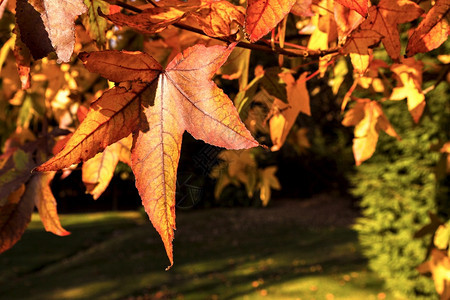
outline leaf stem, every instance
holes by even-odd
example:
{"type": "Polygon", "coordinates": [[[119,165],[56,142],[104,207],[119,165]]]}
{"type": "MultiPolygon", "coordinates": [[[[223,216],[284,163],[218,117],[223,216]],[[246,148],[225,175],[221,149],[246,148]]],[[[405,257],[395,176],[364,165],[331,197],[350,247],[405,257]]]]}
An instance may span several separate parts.
{"type": "MultiPolygon", "coordinates": [[[[288,49],[282,48],[278,46],[270,47],[268,42],[266,43],[262,40],[256,43],[250,43],[245,41],[241,41],[235,46],[242,48],[259,51],[280,55],[284,55],[290,57],[311,57],[309,58],[321,57],[330,54],[338,53],[340,48],[336,47],[325,50],[297,49],[288,49]]],[[[231,41],[224,37],[212,37],[207,35],[203,30],[179,22],[172,25],[175,27],[209,37],[229,44],[231,41]]],[[[111,4],[116,5],[129,10],[140,14],[143,10],[137,7],[131,5],[119,0],[104,0],[111,4]]],[[[158,7],[154,1],[150,0],[145,0],[156,7],[158,7]]]]}

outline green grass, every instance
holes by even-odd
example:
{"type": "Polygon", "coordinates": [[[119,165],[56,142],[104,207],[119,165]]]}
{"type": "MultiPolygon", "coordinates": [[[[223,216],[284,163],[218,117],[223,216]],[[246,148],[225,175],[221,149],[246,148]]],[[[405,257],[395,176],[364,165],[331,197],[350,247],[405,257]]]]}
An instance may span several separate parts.
{"type": "MultiPolygon", "coordinates": [[[[57,237],[45,232],[35,216],[21,241],[14,247],[0,256],[0,299],[128,299],[132,298],[151,299],[271,299],[376,299],[378,294],[383,295],[382,283],[374,274],[367,270],[367,263],[360,253],[355,232],[347,228],[324,228],[308,229],[291,219],[272,222],[266,218],[268,211],[252,209],[235,208],[187,212],[178,212],[176,238],[174,242],[175,264],[171,270],[163,271],[168,263],[162,243],[148,220],[144,220],[138,212],[76,215],[62,215],[62,223],[72,234],[67,237],[57,237]]],[[[392,299],[388,292],[385,299],[392,299]]]]}

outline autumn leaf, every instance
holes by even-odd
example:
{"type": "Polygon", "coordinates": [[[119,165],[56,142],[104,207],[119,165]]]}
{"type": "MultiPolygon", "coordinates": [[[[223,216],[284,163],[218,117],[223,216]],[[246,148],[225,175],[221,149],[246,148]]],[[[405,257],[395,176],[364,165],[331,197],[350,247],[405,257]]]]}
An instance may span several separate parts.
{"type": "Polygon", "coordinates": [[[223,37],[230,36],[238,31],[239,26],[244,26],[245,11],[241,6],[237,6],[225,0],[220,1],[214,0],[203,0],[199,9],[195,11],[194,15],[205,33],[210,36],[217,37],[223,37]]]}
{"type": "Polygon", "coordinates": [[[30,154],[20,149],[14,149],[0,156],[0,206],[4,204],[7,198],[13,191],[18,189],[21,185],[29,179],[31,175],[31,171],[35,165],[35,163],[32,158],[30,154]]]}
{"type": "Polygon", "coordinates": [[[20,32],[20,39],[26,44],[34,59],[39,59],[44,57],[54,50],[40,14],[27,0],[16,0],[16,22],[20,32]]]}
{"type": "Polygon", "coordinates": [[[70,59],[74,48],[75,40],[75,26],[74,22],[76,17],[86,12],[86,7],[83,2],[83,0],[66,0],[62,1],[52,0],[42,0],[44,9],[44,11],[40,11],[42,19],[44,23],[47,32],[58,57],[58,62],[68,62],[70,59]]]}
{"type": "Polygon", "coordinates": [[[368,13],[368,0],[334,0],[337,2],[346,7],[359,13],[362,17],[366,17],[368,13]]]}
{"type": "Polygon", "coordinates": [[[42,222],[46,231],[53,232],[55,235],[64,236],[71,234],[63,228],[60,223],[56,208],[56,201],[50,188],[50,184],[53,179],[55,172],[47,172],[45,173],[38,173],[34,175],[27,184],[26,191],[28,198],[32,199],[32,200],[37,208],[42,222]]]}
{"type": "Polygon", "coordinates": [[[27,46],[23,42],[20,37],[20,31],[18,27],[15,29],[17,37],[16,35],[14,50],[14,55],[16,59],[16,63],[20,80],[22,84],[22,89],[25,90],[30,88],[31,82],[31,75],[30,71],[31,61],[31,54],[27,46]]]}
{"type": "Polygon", "coordinates": [[[448,299],[450,291],[450,260],[448,256],[443,251],[433,248],[430,254],[430,259],[417,267],[418,271],[423,274],[427,273],[431,273],[432,275],[435,287],[437,293],[443,297],[440,299],[448,299]]]}
{"type": "Polygon", "coordinates": [[[114,174],[115,169],[119,161],[121,161],[131,165],[131,153],[132,135],[106,147],[104,151],[96,155],[84,163],[82,167],[82,180],[86,187],[88,193],[92,195],[94,199],[98,199],[108,186],[114,174]]]}
{"type": "Polygon", "coordinates": [[[162,238],[171,264],[173,264],[172,244],[175,226],[175,198],[176,176],[183,132],[188,131],[196,138],[217,146],[232,149],[240,149],[259,146],[240,120],[238,114],[231,101],[210,79],[227,58],[235,45],[227,47],[220,46],[206,47],[202,45],[196,45],[177,55],[164,70],[155,60],[145,53],[133,52],[102,51],[79,55],[88,70],[99,73],[108,79],[117,82],[128,81],[106,92],[103,96],[93,103],[85,119],[61,152],[49,161],[37,168],[38,172],[62,169],[80,161],[85,161],[104,149],[109,145],[133,133],[132,168],[136,178],[136,185],[150,219],[162,238]]]}
{"type": "Polygon", "coordinates": [[[278,180],[275,175],[277,171],[277,167],[275,166],[271,166],[259,171],[260,181],[259,187],[260,189],[260,198],[262,202],[263,206],[268,206],[267,205],[271,198],[271,189],[280,190],[281,186],[278,180]]]}
{"type": "Polygon", "coordinates": [[[156,7],[147,9],[137,14],[131,15],[127,15],[119,12],[110,15],[106,15],[101,12],[99,14],[119,26],[127,26],[143,34],[151,34],[160,32],[165,29],[170,25],[175,23],[185,17],[186,13],[183,11],[173,7],[156,7]]]}
{"type": "Polygon", "coordinates": [[[11,248],[22,236],[28,224],[31,220],[31,216],[34,208],[34,203],[29,193],[26,192],[25,185],[22,184],[8,196],[6,204],[0,206],[0,253],[1,253],[11,248]]]}
{"type": "Polygon", "coordinates": [[[429,11],[426,16],[419,25],[413,32],[408,42],[406,49],[406,56],[410,57],[418,53],[423,53],[428,52],[438,47],[447,40],[449,28],[449,24],[445,18],[450,9],[450,2],[447,0],[437,0],[434,6],[429,11]]]}
{"type": "Polygon", "coordinates": [[[397,75],[398,79],[397,87],[394,88],[390,97],[391,100],[400,100],[407,99],[408,110],[416,123],[419,121],[426,105],[425,96],[422,92],[421,86],[422,84],[422,74],[423,64],[421,61],[417,61],[413,58],[406,58],[401,60],[402,64],[393,64],[390,69],[397,75]]]}
{"type": "Polygon", "coordinates": [[[309,94],[306,87],[306,80],[307,74],[305,71],[296,82],[294,78],[290,73],[285,72],[278,74],[286,84],[287,96],[288,102],[287,104],[276,98],[272,106],[272,115],[269,121],[270,130],[270,134],[273,144],[271,151],[278,151],[284,143],[289,132],[292,127],[293,126],[298,115],[301,112],[307,115],[311,115],[309,94]]]}
{"type": "Polygon", "coordinates": [[[313,11],[311,10],[312,0],[296,0],[296,1],[292,7],[290,12],[298,16],[305,17],[310,17],[314,15],[313,11]]]}
{"type": "Polygon", "coordinates": [[[356,164],[358,166],[364,161],[370,158],[375,151],[380,131],[383,130],[388,134],[399,139],[400,138],[384,114],[380,105],[377,101],[372,101],[368,99],[359,99],[352,109],[347,112],[342,123],[345,126],[355,126],[353,144],[353,151],[356,164]]]}
{"type": "Polygon", "coordinates": [[[346,37],[358,27],[364,20],[362,16],[354,10],[351,9],[338,3],[335,3],[334,12],[334,18],[336,22],[339,39],[339,42],[345,41],[346,37]]]}
{"type": "Polygon", "coordinates": [[[84,0],[84,4],[86,5],[87,9],[87,13],[83,15],[81,19],[84,26],[88,32],[91,38],[96,41],[99,46],[103,47],[106,43],[106,36],[105,32],[108,26],[107,22],[104,18],[99,15],[98,10],[100,10],[105,13],[109,13],[109,4],[102,0],[84,0]]]}
{"type": "Polygon", "coordinates": [[[400,37],[398,29],[398,24],[410,22],[419,17],[424,11],[414,2],[407,0],[380,0],[379,4],[370,7],[369,9],[368,18],[361,24],[360,28],[363,30],[372,30],[377,32],[383,36],[381,40],[388,54],[393,60],[397,60],[400,56],[401,45],[400,42],[400,37]]]}
{"type": "Polygon", "coordinates": [[[278,24],[290,11],[292,7],[296,2],[296,0],[249,0],[246,12],[245,29],[251,42],[255,42],[264,36],[278,24]]]}
{"type": "Polygon", "coordinates": [[[253,197],[253,194],[257,184],[257,165],[253,154],[249,151],[228,151],[226,150],[221,152],[218,156],[223,162],[214,168],[211,175],[218,180],[215,187],[215,195],[216,199],[219,199],[220,194],[227,185],[232,184],[238,186],[242,183],[244,185],[249,198],[253,197]]]}

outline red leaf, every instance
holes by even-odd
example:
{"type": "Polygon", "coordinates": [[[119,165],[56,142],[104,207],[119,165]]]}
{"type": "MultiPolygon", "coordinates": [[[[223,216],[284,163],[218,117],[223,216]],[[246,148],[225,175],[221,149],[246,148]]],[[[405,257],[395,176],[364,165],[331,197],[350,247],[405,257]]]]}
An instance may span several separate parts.
{"type": "Polygon", "coordinates": [[[249,0],[247,10],[246,12],[245,29],[249,36],[251,42],[255,42],[264,36],[278,24],[290,11],[292,7],[296,2],[296,0],[249,0]]]}
{"type": "Polygon", "coordinates": [[[409,57],[419,53],[425,53],[437,48],[447,40],[449,28],[448,22],[445,18],[450,9],[450,2],[446,0],[438,0],[419,25],[413,32],[408,42],[406,50],[406,55],[409,57]]]}

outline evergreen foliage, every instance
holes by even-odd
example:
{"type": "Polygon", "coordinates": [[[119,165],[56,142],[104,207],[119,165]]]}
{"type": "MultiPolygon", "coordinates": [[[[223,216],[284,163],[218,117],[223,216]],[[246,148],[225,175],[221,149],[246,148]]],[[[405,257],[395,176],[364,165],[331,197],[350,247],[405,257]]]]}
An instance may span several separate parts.
{"type": "Polygon", "coordinates": [[[386,280],[386,286],[401,296],[410,299],[432,298],[437,296],[431,279],[420,275],[415,268],[426,259],[430,236],[423,239],[413,239],[414,233],[429,221],[428,211],[442,213],[443,203],[437,200],[445,198],[444,186],[439,184],[435,171],[440,159],[439,146],[449,138],[450,116],[448,97],[448,87],[443,84],[427,95],[427,110],[419,124],[414,124],[410,116],[404,113],[406,109],[404,102],[386,101],[383,105],[383,109],[402,138],[400,142],[382,132],[380,136],[375,154],[372,158],[357,168],[357,172],[351,179],[354,186],[353,195],[361,198],[362,216],[355,226],[365,254],[368,258],[370,267],[386,280]]]}

